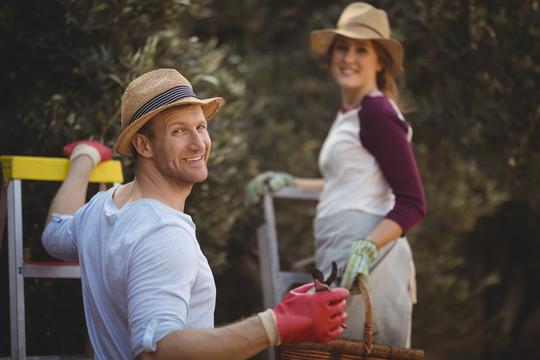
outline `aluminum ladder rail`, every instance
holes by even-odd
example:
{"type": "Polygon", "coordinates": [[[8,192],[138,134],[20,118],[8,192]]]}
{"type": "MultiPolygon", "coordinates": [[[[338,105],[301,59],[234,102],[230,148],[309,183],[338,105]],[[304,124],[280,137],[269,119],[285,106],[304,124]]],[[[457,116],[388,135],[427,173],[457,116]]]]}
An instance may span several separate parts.
{"type": "MultiPolygon", "coordinates": [[[[47,263],[39,263],[23,262],[23,237],[21,180],[52,181],[64,181],[69,167],[69,160],[64,158],[31,157],[27,156],[0,156],[0,164],[2,168],[3,182],[0,198],[0,250],[2,244],[5,221],[7,212],[9,272],[10,306],[11,359],[26,359],[25,305],[24,300],[24,277],[45,278],[80,278],[80,268],[78,263],[65,263],[61,262],[47,263]]],[[[90,182],[97,183],[120,183],[124,182],[121,163],[117,160],[110,160],[98,164],[91,175],[90,182]]]]}
{"type": "MultiPolygon", "coordinates": [[[[285,187],[276,192],[272,192],[266,184],[263,188],[262,202],[264,217],[264,221],[259,227],[257,231],[257,238],[259,254],[260,272],[263,296],[263,305],[265,309],[275,307],[281,300],[286,291],[295,284],[302,284],[312,282],[313,280],[311,274],[295,272],[282,271],[280,266],[279,249],[277,234],[277,229],[274,206],[274,198],[298,200],[318,200],[321,192],[317,190],[312,190],[300,189],[292,187],[285,187]]],[[[275,358],[275,352],[273,347],[269,347],[264,354],[267,360],[271,360],[275,358]]]]}
{"type": "Polygon", "coordinates": [[[264,308],[272,308],[279,303],[287,290],[294,284],[305,284],[313,281],[312,275],[305,273],[282,271],[280,267],[279,251],[277,233],[274,205],[274,198],[290,199],[297,200],[318,200],[320,195],[321,191],[317,190],[310,190],[291,187],[286,187],[276,192],[270,191],[267,185],[263,191],[263,201],[264,221],[258,229],[257,234],[262,288],[263,294],[263,302],[264,308]]]}

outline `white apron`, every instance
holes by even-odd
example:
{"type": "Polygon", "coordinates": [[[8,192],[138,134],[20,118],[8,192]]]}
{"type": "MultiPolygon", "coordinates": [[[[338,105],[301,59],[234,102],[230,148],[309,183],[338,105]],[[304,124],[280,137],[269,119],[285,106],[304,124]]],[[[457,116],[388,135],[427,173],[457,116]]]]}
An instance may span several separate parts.
{"type": "MultiPolygon", "coordinates": [[[[416,293],[415,270],[411,250],[406,238],[402,236],[379,250],[377,257],[371,266],[367,286],[371,296],[373,305],[373,342],[398,347],[410,347],[412,318],[412,306],[416,301],[416,293]]],[[[316,267],[322,271],[327,277],[330,273],[332,260],[336,262],[339,268],[343,268],[347,259],[348,251],[352,241],[366,237],[377,225],[381,221],[382,217],[357,211],[345,211],[338,214],[316,219],[314,223],[316,258],[316,267]]],[[[341,338],[358,340],[362,339],[365,318],[365,308],[362,294],[350,296],[347,300],[347,328],[341,338]]]]}

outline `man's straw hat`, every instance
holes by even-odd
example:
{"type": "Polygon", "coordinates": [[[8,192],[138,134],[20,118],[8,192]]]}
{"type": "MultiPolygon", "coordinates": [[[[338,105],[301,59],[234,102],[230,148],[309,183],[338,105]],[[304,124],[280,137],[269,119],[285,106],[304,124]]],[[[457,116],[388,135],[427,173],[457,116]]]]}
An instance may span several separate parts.
{"type": "Polygon", "coordinates": [[[131,144],[131,139],[143,125],[159,113],[174,106],[196,104],[201,106],[206,119],[210,119],[219,109],[224,101],[221,97],[206,99],[200,99],[194,94],[190,82],[175,69],[157,69],[149,72],[133,80],[126,89],[122,98],[121,111],[122,132],[118,138],[114,147],[114,151],[124,156],[133,156],[131,144]]]}
{"type": "Polygon", "coordinates": [[[326,29],[313,31],[311,34],[311,46],[314,53],[320,56],[327,56],[329,49],[337,35],[341,35],[349,38],[358,39],[375,40],[385,48],[392,60],[394,66],[389,70],[393,73],[396,74],[402,71],[403,55],[403,49],[400,43],[390,37],[391,30],[386,12],[376,8],[368,4],[360,2],[355,2],[347,6],[343,11],[337,23],[336,29],[326,29]]]}

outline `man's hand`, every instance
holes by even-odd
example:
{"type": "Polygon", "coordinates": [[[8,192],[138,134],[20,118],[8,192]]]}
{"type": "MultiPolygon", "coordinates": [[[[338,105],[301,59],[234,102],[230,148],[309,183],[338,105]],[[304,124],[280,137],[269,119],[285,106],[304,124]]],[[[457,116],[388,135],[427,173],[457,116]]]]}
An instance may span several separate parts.
{"type": "Polygon", "coordinates": [[[94,167],[101,162],[112,158],[112,150],[108,147],[102,144],[98,141],[84,141],[78,141],[67,145],[63,148],[63,152],[64,156],[69,158],[72,160],[81,155],[86,155],[93,159],[94,167]]]}
{"type": "Polygon", "coordinates": [[[295,186],[295,180],[293,176],[287,173],[281,172],[266,171],[256,176],[253,180],[251,180],[248,184],[246,188],[245,195],[245,201],[246,205],[251,206],[257,204],[261,201],[261,196],[263,192],[263,184],[267,183],[271,191],[277,191],[284,187],[288,186],[293,187],[295,186]]]}
{"type": "Polygon", "coordinates": [[[315,284],[311,283],[294,289],[287,293],[279,304],[273,309],[276,319],[280,339],[283,344],[310,342],[328,342],[337,338],[342,335],[344,325],[347,315],[344,311],[346,304],[345,300],[349,295],[349,291],[343,288],[335,288],[330,290],[317,292],[308,292],[315,284]]]}
{"type": "Polygon", "coordinates": [[[357,275],[362,275],[365,282],[367,282],[369,271],[369,266],[377,256],[378,250],[377,245],[372,241],[364,239],[360,239],[353,242],[350,248],[346,265],[340,281],[339,285],[347,289],[351,289],[352,286],[357,275]]]}

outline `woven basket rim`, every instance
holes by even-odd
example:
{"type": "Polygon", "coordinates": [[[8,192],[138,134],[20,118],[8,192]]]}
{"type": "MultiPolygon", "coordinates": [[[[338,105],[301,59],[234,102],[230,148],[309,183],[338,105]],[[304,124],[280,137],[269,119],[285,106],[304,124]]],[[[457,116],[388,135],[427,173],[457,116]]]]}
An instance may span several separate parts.
{"type": "Polygon", "coordinates": [[[327,343],[313,343],[291,344],[283,345],[277,348],[276,355],[276,359],[302,359],[306,358],[327,359],[339,359],[340,355],[344,355],[348,359],[360,359],[360,355],[364,359],[374,358],[381,359],[406,360],[420,360],[424,359],[424,351],[417,349],[395,347],[387,345],[375,344],[372,343],[373,328],[373,317],[372,300],[366,285],[358,275],[355,279],[355,283],[360,290],[366,305],[366,319],[364,329],[363,340],[359,341],[338,339],[327,343]]]}
{"type": "MultiPolygon", "coordinates": [[[[335,353],[338,348],[340,353],[343,354],[360,355],[364,355],[366,349],[365,345],[362,341],[346,340],[337,339],[327,343],[313,343],[291,344],[283,345],[278,348],[282,348],[304,350],[311,350],[321,352],[335,353]]],[[[424,356],[424,351],[419,349],[407,348],[402,348],[379,344],[373,344],[369,354],[375,356],[388,356],[393,352],[397,351],[402,355],[411,355],[424,356]]]]}

